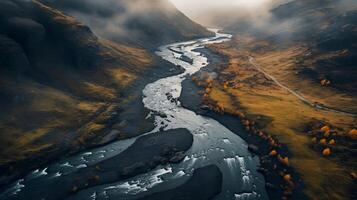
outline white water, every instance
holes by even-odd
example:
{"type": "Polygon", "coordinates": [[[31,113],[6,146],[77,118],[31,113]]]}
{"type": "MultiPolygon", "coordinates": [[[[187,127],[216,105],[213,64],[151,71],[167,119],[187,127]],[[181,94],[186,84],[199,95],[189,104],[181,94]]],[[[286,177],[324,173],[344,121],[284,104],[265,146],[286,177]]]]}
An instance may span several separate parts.
{"type": "MultiPolygon", "coordinates": [[[[182,74],[161,79],[153,83],[147,85],[143,91],[143,102],[146,108],[152,111],[151,115],[155,116],[156,129],[148,134],[158,131],[162,129],[166,130],[180,128],[187,128],[194,136],[194,143],[183,162],[159,167],[151,172],[137,176],[125,181],[96,187],[85,190],[69,199],[135,199],[152,193],[169,189],[179,186],[189,179],[195,169],[212,164],[218,165],[223,174],[223,180],[222,193],[214,199],[220,200],[239,199],[267,199],[263,177],[257,171],[259,161],[257,157],[253,157],[247,149],[247,144],[238,136],[216,121],[212,119],[198,115],[191,111],[180,106],[179,102],[169,101],[168,96],[175,98],[180,96],[182,88],[182,82],[189,75],[196,73],[203,67],[208,66],[208,59],[194,50],[202,48],[207,44],[224,42],[231,39],[231,35],[218,33],[215,37],[168,45],[160,48],[157,54],[166,60],[185,69],[182,74]],[[180,60],[181,54],[194,60],[192,64],[180,60]]],[[[137,138],[120,141],[92,151],[65,160],[46,168],[40,176],[44,180],[52,178],[60,178],[62,174],[68,174],[82,167],[91,166],[103,160],[119,154],[131,145],[137,138]]],[[[0,199],[15,199],[17,193],[21,192],[21,188],[26,187],[27,182],[40,177],[30,175],[21,181],[21,187],[17,185],[14,193],[9,197],[9,192],[14,192],[13,188],[0,195],[0,199]]]]}

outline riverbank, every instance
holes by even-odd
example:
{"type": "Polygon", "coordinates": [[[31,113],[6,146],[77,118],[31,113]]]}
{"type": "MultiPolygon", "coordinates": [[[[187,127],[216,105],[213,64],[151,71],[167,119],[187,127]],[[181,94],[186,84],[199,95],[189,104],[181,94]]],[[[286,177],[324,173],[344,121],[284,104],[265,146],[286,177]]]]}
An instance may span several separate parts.
{"type": "MultiPolygon", "coordinates": [[[[67,173],[51,171],[51,168],[45,171],[44,175],[50,174],[54,173],[57,178],[45,177],[41,179],[35,179],[31,180],[31,176],[24,178],[22,182],[21,192],[15,197],[21,199],[44,199],[58,200],[65,199],[70,197],[76,199],[85,199],[86,195],[82,196],[81,191],[98,186],[117,182],[144,173],[151,171],[159,165],[165,165],[168,163],[177,163],[181,161],[185,158],[185,152],[192,146],[193,140],[192,134],[187,129],[175,129],[151,134],[143,136],[138,139],[128,148],[117,155],[99,162],[94,165],[83,164],[79,169],[72,172],[67,173]]],[[[11,195],[6,197],[6,192],[1,194],[1,199],[11,199],[11,195]]]]}
{"type": "MultiPolygon", "coordinates": [[[[272,149],[269,142],[258,135],[252,134],[243,127],[242,122],[238,117],[227,113],[224,114],[211,111],[209,107],[203,103],[202,92],[203,88],[195,83],[192,79],[192,77],[197,77],[197,79],[204,79],[210,77],[217,77],[217,72],[224,63],[227,62],[227,58],[214,53],[208,49],[201,49],[199,52],[208,56],[210,64],[191,77],[188,77],[183,83],[183,89],[179,101],[181,102],[182,106],[194,111],[199,114],[210,117],[221,123],[246,141],[251,152],[259,157],[261,161],[261,167],[258,171],[264,175],[266,182],[266,189],[270,199],[281,199],[284,195],[285,189],[280,187],[286,183],[279,170],[286,168],[276,159],[269,155],[272,149]],[[274,166],[279,166],[279,169],[274,166]]],[[[306,198],[302,191],[304,187],[304,183],[300,179],[298,174],[292,168],[287,168],[285,172],[294,176],[297,182],[294,188],[294,192],[290,198],[298,200],[304,199],[306,198]]],[[[284,154],[290,157],[290,153],[286,146],[280,146],[281,154],[284,154]]]]}
{"type": "MultiPolygon", "coordinates": [[[[226,113],[240,118],[245,129],[269,142],[271,146],[270,156],[296,170],[299,176],[280,171],[281,178],[286,182],[303,180],[303,192],[311,200],[319,193],[321,199],[355,199],[356,171],[355,147],[356,141],[353,136],[356,122],[356,118],[347,113],[324,109],[318,109],[303,101],[259,71],[249,61],[249,57],[254,57],[262,68],[277,79],[279,83],[283,84],[295,91],[297,86],[302,82],[307,85],[298,88],[298,93],[305,95],[312,94],[317,98],[313,91],[318,91],[325,94],[321,97],[324,101],[325,95],[330,94],[331,88],[315,83],[307,84],[306,80],[297,73],[298,66],[296,60],[302,59],[294,50],[288,49],[270,48],[263,41],[245,40],[245,36],[235,36],[230,42],[208,46],[209,49],[225,58],[220,65],[216,66],[217,70],[214,76],[193,76],[193,81],[200,86],[202,99],[206,105],[203,109],[210,109],[220,113],[226,113]],[[285,69],[281,70],[274,68],[275,64],[285,69]],[[287,147],[289,151],[279,148],[287,147]],[[260,48],[262,44],[266,48],[260,48]],[[339,180],[337,184],[334,180],[339,180]]],[[[339,96],[331,96],[328,100],[335,99],[335,105],[343,106],[342,102],[347,100],[343,98],[339,101],[339,96]]],[[[337,110],[344,110],[350,107],[346,106],[337,110]]]]}
{"type": "Polygon", "coordinates": [[[142,91],[147,84],[162,78],[182,73],[182,68],[175,66],[168,62],[153,54],[153,60],[152,67],[146,69],[138,79],[128,86],[126,90],[122,92],[121,96],[128,96],[127,99],[119,104],[114,102],[109,103],[97,112],[96,115],[91,117],[90,120],[80,127],[67,133],[66,136],[61,138],[62,142],[51,150],[41,151],[37,152],[20,162],[0,167],[1,174],[0,181],[0,191],[4,190],[5,186],[37,169],[41,169],[48,165],[64,158],[92,148],[103,146],[114,141],[131,138],[150,131],[154,128],[154,119],[151,117],[147,118],[149,111],[144,106],[142,102],[142,91]],[[77,145],[72,145],[77,135],[88,131],[92,132],[91,137],[88,137],[77,145]],[[96,129],[94,125],[100,123],[105,128],[96,129]],[[88,126],[93,128],[86,128],[88,126]]]}
{"type": "Polygon", "coordinates": [[[222,182],[223,176],[218,167],[214,165],[204,167],[195,170],[192,177],[184,184],[174,189],[158,193],[153,194],[145,197],[139,200],[175,200],[179,199],[194,200],[210,200],[214,198],[218,194],[221,192],[222,182]]]}

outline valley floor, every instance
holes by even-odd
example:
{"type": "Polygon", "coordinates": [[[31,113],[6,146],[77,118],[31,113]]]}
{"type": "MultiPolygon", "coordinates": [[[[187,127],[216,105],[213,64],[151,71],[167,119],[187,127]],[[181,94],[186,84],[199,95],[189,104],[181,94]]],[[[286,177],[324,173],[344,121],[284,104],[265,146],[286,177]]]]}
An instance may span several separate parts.
{"type": "Polygon", "coordinates": [[[283,49],[265,48],[269,45],[263,41],[257,41],[253,38],[236,36],[233,41],[221,44],[211,45],[209,49],[216,54],[226,58],[216,65],[214,70],[198,73],[191,79],[201,88],[200,95],[204,104],[210,109],[222,114],[227,113],[238,117],[247,131],[269,143],[268,151],[260,156],[264,162],[271,162],[270,166],[262,162],[263,170],[269,183],[269,173],[278,173],[283,184],[276,186],[283,189],[282,197],[300,199],[296,194],[297,188],[303,189],[303,193],[310,199],[352,199],[356,197],[356,171],[357,162],[356,157],[356,121],[357,101],[354,95],[325,84],[324,80],[312,80],[301,75],[298,69],[299,60],[310,51],[303,45],[298,45],[283,49]],[[262,51],[253,51],[258,45],[262,51]]]}

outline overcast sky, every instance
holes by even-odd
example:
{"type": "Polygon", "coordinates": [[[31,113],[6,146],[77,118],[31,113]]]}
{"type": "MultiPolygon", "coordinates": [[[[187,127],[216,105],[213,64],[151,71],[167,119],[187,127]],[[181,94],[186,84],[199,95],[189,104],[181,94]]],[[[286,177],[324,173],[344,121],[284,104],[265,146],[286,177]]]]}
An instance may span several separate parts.
{"type": "Polygon", "coordinates": [[[229,7],[233,6],[246,7],[254,7],[262,5],[272,0],[171,0],[175,5],[182,9],[187,10],[192,10],[197,9],[201,10],[202,9],[213,8],[217,8],[217,9],[229,7]]]}
{"type": "Polygon", "coordinates": [[[224,10],[228,8],[233,9],[231,8],[248,9],[253,9],[259,7],[265,6],[275,0],[171,0],[178,8],[184,12],[189,15],[196,15],[196,13],[201,13],[202,11],[213,10],[224,10]]]}
{"type": "Polygon", "coordinates": [[[171,0],[176,6],[178,8],[191,18],[196,21],[201,23],[205,23],[207,16],[213,13],[218,13],[226,11],[233,12],[231,11],[236,11],[237,13],[242,12],[246,12],[244,13],[250,12],[254,13],[255,12],[266,12],[271,6],[277,2],[285,0],[171,0]]]}

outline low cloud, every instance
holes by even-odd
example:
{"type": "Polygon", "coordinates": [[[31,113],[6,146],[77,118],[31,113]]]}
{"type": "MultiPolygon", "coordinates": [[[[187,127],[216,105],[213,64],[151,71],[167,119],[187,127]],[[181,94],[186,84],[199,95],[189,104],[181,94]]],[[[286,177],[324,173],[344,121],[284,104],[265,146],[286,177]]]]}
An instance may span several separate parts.
{"type": "Polygon", "coordinates": [[[254,21],[259,24],[266,22],[270,17],[270,10],[280,4],[289,2],[286,0],[223,0],[219,1],[213,0],[198,0],[194,1],[186,0],[172,0],[176,6],[184,12],[190,17],[194,20],[204,25],[208,26],[223,27],[229,24],[239,21],[248,21],[246,20],[254,21]]]}
{"type": "Polygon", "coordinates": [[[129,30],[129,26],[136,25],[132,21],[140,17],[144,18],[149,16],[153,13],[157,13],[155,9],[162,8],[162,11],[170,12],[173,8],[171,3],[166,3],[166,0],[42,0],[43,3],[49,4],[75,17],[87,25],[100,37],[113,40],[121,40],[130,41],[130,39],[140,37],[140,31],[129,30]]]}
{"type": "Polygon", "coordinates": [[[208,0],[198,0],[194,1],[186,0],[172,0],[175,4],[193,19],[207,26],[216,27],[242,34],[247,34],[264,39],[268,38],[277,42],[289,42],[316,37],[316,40],[327,31],[331,34],[339,34],[338,28],[344,26],[344,21],[339,19],[350,11],[357,11],[357,0],[248,0],[224,0],[220,1],[208,0]]]}

